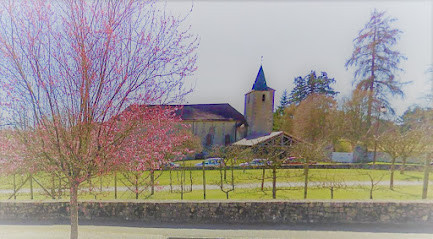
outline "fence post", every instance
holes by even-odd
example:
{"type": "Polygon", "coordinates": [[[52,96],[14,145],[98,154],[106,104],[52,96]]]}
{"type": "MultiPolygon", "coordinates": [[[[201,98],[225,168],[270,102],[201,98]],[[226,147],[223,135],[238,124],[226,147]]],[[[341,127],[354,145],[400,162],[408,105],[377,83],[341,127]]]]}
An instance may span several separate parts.
{"type": "Polygon", "coordinates": [[[205,168],[205,164],[203,160],[202,164],[203,178],[203,195],[205,201],[206,199],[206,183],[205,168]]]}
{"type": "Polygon", "coordinates": [[[33,188],[33,177],[31,173],[29,177],[30,183],[30,199],[32,200],[34,199],[33,188]]]}

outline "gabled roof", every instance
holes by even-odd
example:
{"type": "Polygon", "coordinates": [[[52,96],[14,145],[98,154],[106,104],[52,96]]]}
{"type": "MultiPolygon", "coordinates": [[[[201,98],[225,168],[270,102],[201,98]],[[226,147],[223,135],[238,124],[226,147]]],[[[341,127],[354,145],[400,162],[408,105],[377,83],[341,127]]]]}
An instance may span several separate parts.
{"type": "Polygon", "coordinates": [[[231,106],[226,103],[224,104],[204,104],[182,105],[181,109],[176,113],[181,116],[181,120],[199,120],[220,121],[238,121],[242,123],[247,123],[243,115],[231,106]]]}
{"type": "Polygon", "coordinates": [[[254,83],[252,89],[253,90],[262,91],[273,90],[272,88],[268,87],[266,81],[264,73],[263,68],[261,65],[260,68],[254,83]]]}
{"type": "Polygon", "coordinates": [[[248,136],[245,138],[233,143],[233,145],[240,146],[255,146],[261,144],[266,144],[270,142],[271,141],[276,141],[273,143],[279,144],[290,145],[294,142],[300,142],[302,141],[282,131],[278,131],[276,132],[272,132],[269,134],[256,137],[252,136],[248,136]]]}
{"type": "MultiPolygon", "coordinates": [[[[183,120],[189,120],[193,121],[197,120],[210,121],[236,121],[242,124],[247,124],[244,116],[230,105],[226,103],[224,104],[204,104],[182,105],[143,105],[141,106],[154,107],[175,107],[179,108],[174,112],[178,116],[183,120]]],[[[125,111],[131,110],[130,106],[125,109],[125,111]]]]}

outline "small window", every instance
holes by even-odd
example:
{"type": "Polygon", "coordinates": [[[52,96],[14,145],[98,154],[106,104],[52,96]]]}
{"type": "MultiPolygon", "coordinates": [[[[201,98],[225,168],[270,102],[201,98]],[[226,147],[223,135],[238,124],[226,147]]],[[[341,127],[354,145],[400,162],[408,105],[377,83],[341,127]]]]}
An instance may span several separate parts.
{"type": "Polygon", "coordinates": [[[266,98],[265,94],[263,94],[262,97],[262,101],[264,102],[266,98]]]}
{"type": "Polygon", "coordinates": [[[230,135],[228,134],[226,135],[225,136],[225,146],[226,146],[230,145],[231,141],[230,135]]]}

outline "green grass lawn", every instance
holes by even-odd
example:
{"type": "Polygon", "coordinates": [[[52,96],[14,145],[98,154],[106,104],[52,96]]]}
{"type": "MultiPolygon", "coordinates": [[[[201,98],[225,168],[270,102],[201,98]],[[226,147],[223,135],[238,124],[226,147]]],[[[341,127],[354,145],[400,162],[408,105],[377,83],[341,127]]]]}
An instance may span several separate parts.
{"type": "MultiPolygon", "coordinates": [[[[397,186],[392,190],[385,186],[381,186],[377,191],[374,191],[373,195],[375,200],[420,200],[421,196],[422,186],[397,186]]],[[[253,189],[246,189],[240,188],[229,193],[229,199],[240,200],[265,200],[272,199],[272,188],[265,188],[262,192],[259,188],[253,189]]],[[[336,190],[334,193],[334,200],[369,200],[369,192],[367,187],[349,187],[345,189],[336,190]]],[[[176,191],[171,192],[167,191],[157,191],[154,195],[150,195],[149,191],[145,191],[139,195],[139,200],[181,200],[181,191],[176,191]]],[[[277,199],[292,200],[303,200],[303,187],[296,187],[294,188],[279,188],[277,191],[277,199]]],[[[330,190],[316,187],[309,187],[307,199],[326,200],[330,199],[330,190]]],[[[94,193],[96,194],[82,193],[79,196],[80,200],[114,200],[114,192],[94,193]]],[[[206,190],[206,200],[222,200],[226,199],[226,194],[219,190],[206,190]]],[[[195,190],[191,192],[187,191],[183,194],[183,200],[203,200],[203,190],[195,190]]],[[[117,200],[128,200],[135,199],[135,194],[129,191],[127,192],[118,192],[118,196],[117,200]]],[[[34,200],[50,200],[50,198],[40,193],[35,193],[34,200]]],[[[29,200],[29,193],[19,193],[16,200],[29,200]]],[[[0,194],[0,200],[5,200],[10,195],[0,194]]],[[[433,193],[429,193],[428,199],[433,200],[433,193]]],[[[68,200],[68,194],[64,194],[62,198],[68,200]]],[[[429,186],[429,192],[432,192],[433,186],[429,186]]]]}
{"type": "MultiPolygon", "coordinates": [[[[320,182],[332,180],[332,178],[344,181],[369,181],[368,174],[375,178],[383,177],[381,182],[388,182],[390,177],[389,171],[383,170],[359,169],[309,169],[309,182],[320,182]]],[[[82,183],[81,189],[93,188],[93,193],[81,193],[81,199],[114,199],[114,192],[100,192],[99,188],[115,187],[114,175],[107,175],[93,179],[91,182],[82,183]]],[[[419,199],[421,194],[421,186],[397,186],[394,191],[384,187],[374,193],[375,199],[395,199],[400,200],[419,199]]],[[[175,170],[171,172],[171,185],[180,185],[180,181],[183,176],[186,187],[191,184],[198,185],[203,185],[203,172],[199,170],[186,171],[175,170]]],[[[269,188],[262,191],[257,188],[238,188],[228,194],[231,199],[272,199],[272,192],[269,188]]],[[[247,170],[233,170],[235,185],[244,184],[260,184],[263,171],[262,169],[251,169],[247,170]]],[[[367,188],[358,186],[337,190],[334,194],[335,199],[357,199],[361,200],[368,199],[369,194],[367,188]]],[[[304,182],[303,169],[277,169],[277,182],[304,182]]],[[[149,191],[144,191],[139,195],[140,199],[168,200],[181,198],[181,192],[157,191],[154,195],[150,195],[149,191]]],[[[278,188],[277,199],[303,199],[303,187],[296,188],[278,188]]],[[[49,191],[53,188],[58,189],[58,178],[53,178],[50,174],[44,173],[35,174],[35,179],[49,191]]],[[[416,182],[422,182],[423,172],[408,171],[403,174],[395,171],[395,181],[416,182]]],[[[135,178],[131,173],[117,173],[117,187],[133,187],[135,178]],[[126,177],[133,180],[129,182],[126,177]]],[[[206,185],[218,185],[224,172],[219,170],[206,170],[206,185]]],[[[313,199],[330,199],[330,193],[328,189],[314,188],[309,189],[308,198],[313,199]]],[[[155,176],[156,187],[170,185],[170,171],[156,171],[155,176]]],[[[13,176],[2,176],[0,182],[0,189],[13,189],[13,176]]],[[[195,190],[184,194],[184,199],[198,200],[203,199],[203,190],[195,190]]],[[[211,190],[207,189],[207,199],[225,199],[227,195],[219,190],[211,190]]],[[[46,193],[40,191],[40,186],[33,180],[34,199],[49,199],[46,193]]],[[[135,199],[135,194],[131,191],[118,191],[118,199],[135,199]]],[[[145,171],[139,178],[139,186],[149,184],[150,180],[149,173],[145,171]]],[[[20,191],[17,195],[17,200],[27,200],[31,197],[29,192],[20,191]]],[[[272,169],[265,169],[265,182],[272,182],[272,169]]],[[[16,185],[18,186],[26,179],[27,175],[15,176],[16,185]]],[[[0,200],[8,199],[11,194],[0,193],[0,200]]],[[[28,191],[31,183],[27,181],[21,188],[28,191]]],[[[231,170],[226,170],[227,181],[231,181],[231,170]]],[[[66,187],[63,191],[63,198],[67,198],[67,190],[66,187]]],[[[65,188],[65,182],[61,183],[65,188]]]]}
{"type": "MultiPolygon", "coordinates": [[[[378,177],[384,175],[382,181],[387,181],[390,177],[389,171],[383,170],[359,169],[309,169],[309,175],[310,181],[327,181],[331,178],[337,178],[344,181],[368,181],[369,177],[365,173],[367,172],[374,177],[378,177]]],[[[155,181],[156,185],[170,185],[170,176],[172,185],[180,185],[180,179],[184,176],[185,184],[190,184],[192,179],[192,184],[203,185],[203,174],[202,170],[186,170],[183,172],[179,170],[170,171],[155,171],[155,181]]],[[[263,169],[254,169],[240,170],[233,170],[233,175],[235,180],[235,184],[256,183],[261,181],[263,173],[263,169]]],[[[282,182],[303,182],[304,178],[303,169],[277,169],[277,181],[282,182]]],[[[114,173],[95,178],[88,182],[83,183],[82,187],[89,187],[90,184],[96,187],[115,187],[114,173]]],[[[396,170],[394,177],[396,181],[422,181],[423,176],[423,172],[411,171],[407,171],[403,174],[396,170]]],[[[33,177],[46,188],[51,188],[53,184],[58,189],[59,179],[45,173],[39,173],[33,177]]],[[[216,170],[205,170],[207,184],[218,184],[222,175],[224,175],[224,171],[216,170]]],[[[131,173],[117,173],[117,186],[132,185],[135,180],[135,176],[131,173]]],[[[13,189],[13,176],[2,176],[0,179],[0,189],[13,189]]],[[[139,180],[142,185],[150,182],[149,172],[144,172],[139,175],[139,180]]],[[[15,177],[17,188],[26,179],[28,175],[18,175],[15,177]]],[[[272,181],[272,169],[265,169],[265,181],[272,181]]],[[[22,188],[26,189],[30,188],[30,183],[28,180],[22,188]]],[[[231,170],[226,170],[226,177],[231,179],[231,170]]],[[[33,180],[33,187],[39,187],[39,185],[33,180]]],[[[62,184],[66,184],[63,180],[62,184]]]]}
{"type": "MultiPolygon", "coordinates": [[[[310,181],[327,181],[331,177],[339,178],[346,181],[368,181],[369,177],[363,173],[368,172],[374,177],[384,175],[382,182],[390,179],[390,175],[389,171],[381,170],[359,169],[309,169],[310,181]]],[[[263,169],[250,169],[248,170],[234,170],[233,172],[235,180],[235,183],[255,183],[260,182],[263,174],[263,169]]],[[[301,182],[304,180],[303,169],[277,169],[277,181],[284,182],[301,182]]],[[[404,181],[422,181],[423,173],[414,171],[408,171],[403,174],[402,175],[397,170],[394,175],[395,180],[404,181]]],[[[186,184],[189,184],[191,177],[194,184],[203,184],[203,172],[200,170],[184,171],[186,184]]],[[[155,173],[155,180],[158,185],[170,185],[170,171],[159,171],[155,173]]],[[[209,170],[205,171],[207,183],[214,184],[220,181],[221,172],[224,176],[224,172],[219,170],[209,170]]],[[[171,181],[172,185],[179,185],[182,172],[173,170],[171,173],[171,181]]],[[[103,185],[114,187],[114,177],[111,175],[107,175],[103,177],[103,185]]],[[[124,174],[118,172],[118,186],[128,182],[127,177],[131,175],[130,173],[124,174]]],[[[265,169],[265,180],[270,182],[272,175],[272,169],[265,169]]],[[[148,172],[144,172],[140,178],[146,181],[150,181],[149,174],[148,172]]],[[[229,179],[231,176],[231,171],[227,169],[226,174],[229,179]]],[[[99,179],[93,180],[97,184],[99,179]]]]}

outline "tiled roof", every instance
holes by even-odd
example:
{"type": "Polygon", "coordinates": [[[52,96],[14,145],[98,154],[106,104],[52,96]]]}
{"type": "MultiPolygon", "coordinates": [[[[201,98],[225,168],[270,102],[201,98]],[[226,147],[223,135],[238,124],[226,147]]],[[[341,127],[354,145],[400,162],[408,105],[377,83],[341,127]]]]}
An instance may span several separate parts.
{"type": "MultiPolygon", "coordinates": [[[[237,121],[241,123],[246,124],[245,117],[239,112],[231,106],[226,103],[224,104],[203,104],[181,105],[146,105],[149,107],[159,106],[162,107],[178,107],[178,109],[175,113],[180,116],[182,120],[192,120],[215,121],[237,121]]],[[[131,110],[129,106],[125,111],[131,110]]]]}
{"type": "Polygon", "coordinates": [[[243,115],[227,103],[224,104],[202,104],[186,105],[182,105],[182,107],[177,113],[181,116],[182,120],[205,120],[226,121],[239,121],[243,123],[247,123],[243,115]]]}

